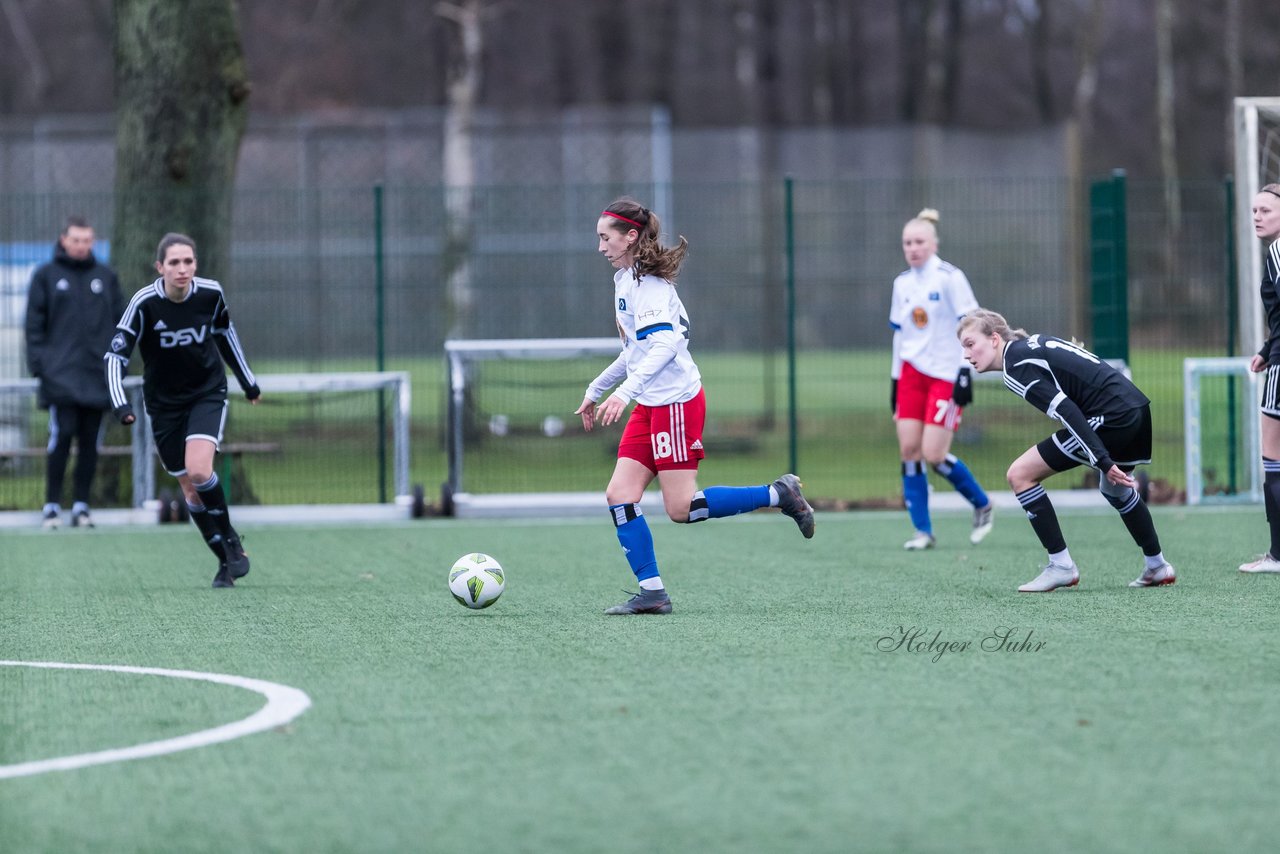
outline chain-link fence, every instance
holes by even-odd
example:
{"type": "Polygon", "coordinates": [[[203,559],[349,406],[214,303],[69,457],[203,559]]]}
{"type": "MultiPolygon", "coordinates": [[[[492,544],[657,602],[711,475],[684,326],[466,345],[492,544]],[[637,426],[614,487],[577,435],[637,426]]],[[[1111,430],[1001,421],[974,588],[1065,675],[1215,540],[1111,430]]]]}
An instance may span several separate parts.
{"type": "MultiPolygon", "coordinates": [[[[465,190],[464,204],[427,176],[435,166],[407,169],[414,146],[406,143],[398,167],[423,180],[354,182],[280,190],[243,186],[236,194],[231,268],[200,271],[223,281],[240,335],[257,372],[376,369],[381,351],[387,368],[411,371],[414,387],[413,479],[432,489],[444,479],[442,346],[446,337],[501,338],[592,337],[613,334],[611,268],[596,252],[595,222],[600,209],[620,193],[632,193],[659,212],[670,235],[687,235],[692,248],[679,285],[692,322],[692,349],[704,370],[711,403],[709,433],[725,439],[706,462],[704,481],[760,481],[789,466],[787,329],[793,319],[797,342],[798,464],[814,496],[839,502],[893,502],[899,497],[897,450],[887,402],[889,363],[888,301],[893,278],[904,266],[899,242],[903,223],[925,205],[941,210],[940,255],[966,270],[981,304],[1000,310],[1016,325],[1090,341],[1087,194],[1084,182],[1061,177],[901,178],[888,169],[882,177],[796,178],[788,210],[783,181],[716,181],[714,166],[700,179],[654,180],[664,155],[652,122],[643,122],[643,169],[590,183],[574,180],[562,134],[535,160],[543,164],[556,150],[562,170],[550,180],[531,182],[505,153],[492,152],[489,169],[507,178],[465,190]],[[794,319],[785,313],[787,288],[794,287],[794,319]]],[[[1223,355],[1232,332],[1226,270],[1227,196],[1216,182],[1179,185],[1172,214],[1165,184],[1128,182],[1129,305],[1134,378],[1155,402],[1157,449],[1151,476],[1182,487],[1181,364],[1184,356],[1223,355]]],[[[72,191],[60,189],[0,196],[0,379],[24,375],[21,328],[27,281],[34,265],[48,259],[58,227],[68,212],[87,214],[108,242],[114,226],[111,195],[105,189],[72,191]]],[[[1055,427],[997,384],[983,382],[954,447],[986,485],[999,488],[1009,460],[1055,427]]],[[[611,460],[593,451],[581,464],[517,477],[519,465],[493,466],[516,489],[599,489],[611,460]]],[[[40,459],[18,465],[11,454],[0,490],[0,507],[38,507],[40,459]]],[[[44,444],[44,416],[9,404],[2,417],[21,426],[19,444],[30,450],[44,444]]],[[[311,141],[313,165],[289,177],[329,175],[350,153],[323,155],[327,131],[311,141]]],[[[587,134],[574,150],[604,173],[608,162],[580,152],[619,152],[617,138],[587,134]]],[[[571,414],[590,376],[569,377],[556,416],[571,414]]],[[[366,177],[385,179],[398,146],[388,137],[378,150],[387,154],[366,177]]],[[[676,134],[669,151],[683,152],[690,139],[676,134]]],[[[705,146],[687,157],[715,160],[705,146]]],[[[125,281],[127,294],[146,283],[125,281]]],[[[527,416],[541,425],[548,411],[527,416]]],[[[836,150],[819,143],[810,153],[836,150]]],[[[536,138],[517,148],[538,149],[536,138]]]]}

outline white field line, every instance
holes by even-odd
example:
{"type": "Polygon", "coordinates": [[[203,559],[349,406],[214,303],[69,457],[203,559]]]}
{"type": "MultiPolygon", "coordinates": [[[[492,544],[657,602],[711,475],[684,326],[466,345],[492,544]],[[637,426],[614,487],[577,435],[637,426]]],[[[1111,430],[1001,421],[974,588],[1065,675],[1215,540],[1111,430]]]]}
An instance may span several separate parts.
{"type": "Polygon", "coordinates": [[[311,704],[310,698],[301,690],[276,683],[233,675],[130,666],[0,660],[0,666],[69,670],[93,670],[168,677],[225,684],[259,693],[268,699],[266,704],[254,714],[235,722],[173,738],[139,744],[133,746],[0,766],[0,779],[28,776],[53,771],[66,771],[90,766],[152,757],[224,742],[282,725],[301,715],[311,704]]]}

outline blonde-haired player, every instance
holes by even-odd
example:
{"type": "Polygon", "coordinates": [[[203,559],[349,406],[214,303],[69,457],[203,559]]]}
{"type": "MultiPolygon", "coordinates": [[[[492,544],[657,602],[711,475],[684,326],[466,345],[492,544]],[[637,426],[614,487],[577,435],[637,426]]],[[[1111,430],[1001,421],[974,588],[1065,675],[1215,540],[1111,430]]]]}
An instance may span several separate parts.
{"type": "Polygon", "coordinates": [[[977,545],[993,527],[993,505],[966,465],[950,452],[952,440],[961,420],[962,408],[972,401],[972,375],[963,362],[956,334],[958,320],[979,306],[964,271],[937,256],[939,212],[926,208],[904,225],[902,236],[903,252],[909,267],[894,280],[889,322],[893,332],[893,354],[891,372],[891,402],[900,450],[904,499],[915,531],[903,548],[920,551],[935,546],[928,504],[927,464],[951,483],[975,508],[970,541],[977,545]]]}

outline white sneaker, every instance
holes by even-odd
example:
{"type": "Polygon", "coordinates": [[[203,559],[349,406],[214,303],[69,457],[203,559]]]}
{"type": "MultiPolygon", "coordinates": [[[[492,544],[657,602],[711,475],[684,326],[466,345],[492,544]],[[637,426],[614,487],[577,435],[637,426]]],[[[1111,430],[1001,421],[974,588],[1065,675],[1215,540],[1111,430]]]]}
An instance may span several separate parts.
{"type": "Polygon", "coordinates": [[[1049,592],[1059,588],[1077,586],[1079,579],[1079,572],[1077,566],[1063,567],[1051,562],[1046,565],[1035,579],[1018,587],[1018,592],[1049,592]]]}
{"type": "Polygon", "coordinates": [[[1269,553],[1261,556],[1256,560],[1239,566],[1239,571],[1247,573],[1280,573],[1280,562],[1274,558],[1269,553]]]}
{"type": "Polygon", "coordinates": [[[44,511],[42,518],[42,525],[43,529],[52,530],[56,529],[61,525],[60,514],[54,510],[44,511]]]}
{"type": "Polygon", "coordinates": [[[936,545],[936,540],[931,534],[917,530],[909,540],[905,542],[903,548],[907,550],[923,550],[932,548],[936,545]]]}
{"type": "Polygon", "coordinates": [[[1174,567],[1166,562],[1156,568],[1148,568],[1136,579],[1129,584],[1130,587],[1136,588],[1156,586],[1171,585],[1176,582],[1176,575],[1174,567]]]}
{"type": "Polygon", "coordinates": [[[970,536],[970,543],[977,545],[991,532],[994,522],[994,505],[990,503],[985,507],[974,509],[973,526],[970,536]]]}

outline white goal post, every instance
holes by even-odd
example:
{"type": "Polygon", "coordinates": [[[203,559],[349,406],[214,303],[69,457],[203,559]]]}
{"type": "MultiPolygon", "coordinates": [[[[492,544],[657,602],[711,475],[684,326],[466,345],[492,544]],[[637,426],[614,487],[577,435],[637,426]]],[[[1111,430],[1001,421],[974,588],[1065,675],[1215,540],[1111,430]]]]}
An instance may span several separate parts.
{"type": "Polygon", "coordinates": [[[1208,357],[1184,359],[1184,420],[1186,499],[1187,505],[1234,503],[1257,503],[1262,501],[1260,418],[1257,407],[1259,374],[1250,371],[1248,357],[1208,357]],[[1206,442],[1212,442],[1216,463],[1223,465],[1217,454],[1225,454],[1229,462],[1223,467],[1247,473],[1242,484],[1231,490],[1208,492],[1207,487],[1219,485],[1209,483],[1205,475],[1208,456],[1206,442]],[[1225,401],[1214,401],[1213,413],[1226,421],[1226,426],[1207,427],[1203,380],[1209,377],[1227,378],[1229,384],[1225,401]]]}
{"type": "MultiPolygon", "coordinates": [[[[574,460],[594,460],[599,455],[582,447],[583,439],[570,440],[566,437],[582,433],[571,414],[588,382],[622,350],[618,337],[597,338],[446,340],[444,347],[449,391],[445,424],[448,473],[442,496],[445,513],[461,517],[598,513],[602,507],[604,479],[593,478],[589,485],[568,472],[563,478],[544,477],[533,484],[520,470],[532,463],[561,459],[562,470],[575,467],[574,460]],[[501,403],[485,399],[494,391],[492,375],[502,373],[501,403]],[[506,477],[495,478],[491,470],[495,463],[506,468],[506,477]],[[565,454],[563,447],[574,442],[579,446],[573,454],[565,454]],[[485,486],[477,470],[483,462],[485,486]],[[512,445],[523,445],[523,451],[511,451],[512,445]],[[566,362],[565,366],[547,364],[556,361],[566,362]],[[576,359],[572,372],[567,366],[576,359]]],[[[617,436],[602,433],[595,441],[616,445],[617,436]]]]}
{"type": "Polygon", "coordinates": [[[1280,182],[1280,97],[1236,97],[1234,101],[1234,161],[1236,257],[1241,353],[1255,353],[1262,347],[1264,326],[1258,294],[1262,273],[1262,254],[1253,230],[1251,204],[1260,187],[1270,183],[1280,182]]]}
{"type": "MultiPolygon", "coordinates": [[[[229,383],[229,400],[242,424],[253,430],[255,420],[269,422],[271,443],[247,443],[232,435],[222,449],[231,453],[259,454],[258,459],[274,461],[274,455],[310,466],[305,471],[272,473],[273,482],[321,483],[330,488],[327,504],[304,487],[293,500],[270,501],[238,511],[239,518],[258,517],[271,521],[377,518],[420,515],[422,498],[410,485],[410,439],[411,393],[407,371],[259,374],[256,378],[264,396],[253,414],[234,382],[229,383]],[[352,456],[352,448],[358,449],[360,472],[371,471],[367,486],[352,490],[350,482],[336,481],[328,466],[339,456],[352,456]],[[300,431],[315,435],[300,437],[300,431]]],[[[117,512],[120,522],[142,521],[148,517],[137,510],[158,508],[160,487],[168,478],[158,477],[158,459],[148,416],[142,402],[142,378],[135,376],[124,379],[124,386],[138,419],[130,431],[132,513],[117,512]]],[[[24,460],[44,444],[44,426],[36,405],[38,379],[0,380],[0,408],[7,428],[0,436],[0,460],[24,460]]],[[[100,521],[114,511],[94,510],[100,521]]],[[[20,510],[1,515],[29,516],[20,510]]],[[[7,524],[23,524],[21,517],[7,524]]]]}

